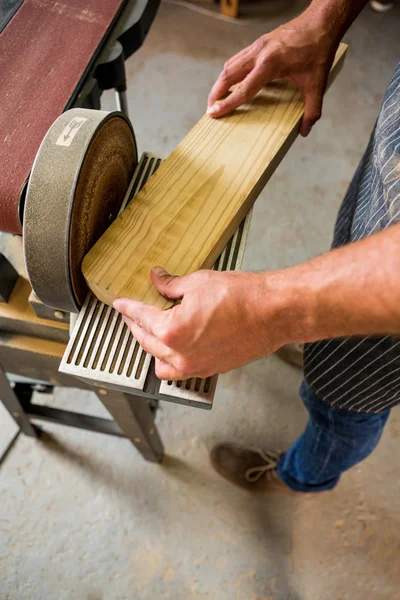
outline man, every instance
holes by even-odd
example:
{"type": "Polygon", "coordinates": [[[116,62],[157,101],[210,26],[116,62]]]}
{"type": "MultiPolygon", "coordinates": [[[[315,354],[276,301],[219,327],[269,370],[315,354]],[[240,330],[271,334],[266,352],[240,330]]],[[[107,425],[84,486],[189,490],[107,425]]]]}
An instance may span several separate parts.
{"type": "MultiPolygon", "coordinates": [[[[299,392],[310,416],[306,430],[284,456],[270,450],[260,451],[229,444],[218,445],[212,452],[212,463],[220,474],[240,485],[293,492],[316,492],[333,488],[343,472],[367,457],[377,444],[392,407],[400,401],[400,330],[400,64],[388,88],[374,131],[339,212],[331,251],[304,264],[278,271],[258,273],[201,271],[185,277],[174,277],[156,266],[151,273],[152,281],[162,295],[182,302],[166,312],[128,299],[118,299],[114,305],[144,348],[156,357],[156,373],[162,379],[183,379],[226,372],[247,362],[267,355],[287,343],[307,342],[304,354],[305,379],[299,392]]],[[[210,93],[208,113],[213,117],[222,117],[250,99],[272,79],[284,77],[294,82],[305,95],[305,111],[299,132],[305,137],[320,116],[326,81],[337,48],[345,32],[365,4],[365,0],[314,0],[302,15],[261,38],[228,61],[210,93]],[[225,96],[233,84],[239,84],[229,96],[225,96]]]]}

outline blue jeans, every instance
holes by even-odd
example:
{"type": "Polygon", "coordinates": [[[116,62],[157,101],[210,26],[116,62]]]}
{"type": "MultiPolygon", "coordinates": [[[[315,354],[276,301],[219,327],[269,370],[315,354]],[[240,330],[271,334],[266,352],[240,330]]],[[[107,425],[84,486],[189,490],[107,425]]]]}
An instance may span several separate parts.
{"type": "Polygon", "coordinates": [[[323,402],[313,391],[304,380],[300,388],[300,395],[309,414],[309,420],[305,430],[281,460],[278,466],[278,472],[281,479],[293,490],[307,492],[316,492],[331,489],[336,485],[342,473],[363,460],[374,450],[378,443],[390,412],[389,409],[380,413],[358,413],[336,408],[323,402]]]}

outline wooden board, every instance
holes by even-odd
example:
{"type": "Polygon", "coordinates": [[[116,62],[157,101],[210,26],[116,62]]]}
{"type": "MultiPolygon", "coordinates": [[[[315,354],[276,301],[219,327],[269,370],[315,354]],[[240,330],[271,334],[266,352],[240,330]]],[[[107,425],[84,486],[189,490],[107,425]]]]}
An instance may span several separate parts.
{"type": "Polygon", "coordinates": [[[239,14],[239,0],[220,0],[221,6],[221,12],[223,15],[228,16],[233,18],[237,18],[239,14]]]}
{"type": "Polygon", "coordinates": [[[14,333],[28,336],[41,337],[54,341],[67,343],[69,339],[69,325],[65,323],[53,321],[46,319],[38,318],[35,314],[28,301],[31,290],[29,283],[26,279],[20,276],[9,299],[8,303],[0,303],[0,334],[7,333],[14,333]]]}
{"type": "MultiPolygon", "coordinates": [[[[248,211],[296,137],[304,106],[302,94],[292,83],[278,79],[262,90],[251,103],[245,105],[227,117],[215,120],[205,115],[157,170],[123,213],[119,216],[85,257],[82,267],[83,273],[90,288],[101,301],[110,304],[118,297],[129,297],[164,308],[171,304],[156,292],[149,277],[151,267],[159,265],[176,275],[184,275],[202,268],[210,268],[248,211]]],[[[341,44],[337,52],[330,79],[338,72],[347,49],[346,44],[341,44]]]]}

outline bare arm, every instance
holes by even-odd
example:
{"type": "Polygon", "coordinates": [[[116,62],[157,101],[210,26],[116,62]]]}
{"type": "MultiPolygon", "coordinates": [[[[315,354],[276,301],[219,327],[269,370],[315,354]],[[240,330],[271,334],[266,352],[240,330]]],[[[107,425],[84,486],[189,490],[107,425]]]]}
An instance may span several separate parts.
{"type": "Polygon", "coordinates": [[[331,251],[303,264],[276,273],[277,284],[284,305],[292,312],[297,311],[297,316],[287,320],[288,329],[285,335],[292,341],[313,341],[326,338],[368,334],[400,334],[400,223],[368,238],[331,251]]]}
{"type": "Polygon", "coordinates": [[[208,113],[213,117],[220,117],[230,112],[253,97],[261,88],[273,79],[285,78],[294,82],[305,95],[305,112],[299,133],[305,136],[321,115],[323,95],[326,87],[327,79],[338,45],[346,31],[365,5],[367,0],[314,0],[303,14],[273,31],[258,38],[254,43],[231,58],[225,63],[224,68],[213,87],[208,100],[208,113]],[[234,84],[238,84],[231,94],[224,98],[234,84]]]}
{"type": "MultiPolygon", "coordinates": [[[[156,374],[162,379],[184,379],[195,376],[205,377],[215,373],[224,373],[245,363],[270,353],[287,343],[353,335],[389,333],[400,333],[400,224],[367,239],[330,252],[298,266],[273,272],[260,273],[199,271],[185,277],[175,277],[158,268],[151,273],[152,282],[162,295],[182,302],[166,312],[129,299],[118,299],[113,306],[122,313],[133,334],[146,350],[156,357],[156,374]]],[[[307,135],[313,124],[320,116],[324,89],[334,54],[342,36],[365,4],[365,0],[315,0],[300,17],[264,36],[227,62],[224,70],[214,86],[209,99],[211,116],[223,116],[256,94],[261,87],[274,78],[285,77],[295,82],[305,95],[306,106],[300,133],[307,135]],[[227,99],[215,104],[235,83],[241,83],[227,99]]]]}
{"type": "Polygon", "coordinates": [[[162,294],[172,299],[182,299],[181,303],[166,312],[129,299],[118,299],[114,305],[123,315],[133,334],[148,352],[157,357],[156,372],[161,379],[183,379],[194,376],[206,377],[214,373],[224,373],[245,363],[271,353],[286,343],[312,341],[325,338],[367,334],[400,333],[400,224],[359,242],[334,250],[301,265],[278,271],[260,273],[199,271],[185,277],[175,277],[161,271],[152,272],[153,283],[162,294]]]}

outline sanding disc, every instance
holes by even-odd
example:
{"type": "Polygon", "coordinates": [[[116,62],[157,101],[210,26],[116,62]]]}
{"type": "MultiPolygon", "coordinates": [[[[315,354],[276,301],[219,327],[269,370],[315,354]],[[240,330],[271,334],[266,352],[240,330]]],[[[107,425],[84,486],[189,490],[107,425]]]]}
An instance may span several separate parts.
{"type": "Polygon", "coordinates": [[[131,123],[122,113],[83,109],[72,109],[62,114],[53,124],[43,140],[35,159],[28,184],[23,225],[24,253],[30,283],[37,297],[46,305],[69,312],[78,312],[84,301],[88,289],[81,272],[81,264],[84,256],[117,215],[137,164],[137,150],[131,123]]]}

